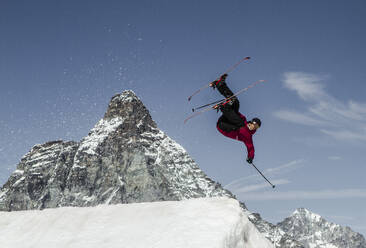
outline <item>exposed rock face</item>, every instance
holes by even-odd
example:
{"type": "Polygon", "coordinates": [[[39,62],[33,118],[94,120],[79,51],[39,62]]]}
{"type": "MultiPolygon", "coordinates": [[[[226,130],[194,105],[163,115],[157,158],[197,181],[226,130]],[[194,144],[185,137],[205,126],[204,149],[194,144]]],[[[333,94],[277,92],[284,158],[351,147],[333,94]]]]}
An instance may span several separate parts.
{"type": "Polygon", "coordinates": [[[126,91],[113,97],[103,119],[99,121],[86,137],[79,142],[69,142],[57,141],[35,146],[21,160],[16,170],[3,187],[0,194],[0,211],[6,211],[36,209],[64,206],[92,206],[100,204],[106,204],[176,200],[199,197],[214,196],[225,196],[234,197],[231,193],[207,177],[182,147],[157,128],[148,111],[143,104],[132,91],[126,91]]]}
{"type": "Polygon", "coordinates": [[[313,213],[303,208],[299,208],[289,217],[277,225],[280,228],[294,239],[295,239],[302,243],[307,248],[366,248],[366,242],[363,236],[353,231],[348,227],[344,227],[327,221],[319,215],[313,213]]]}
{"type": "Polygon", "coordinates": [[[43,145],[36,145],[23,157],[17,167],[17,169],[10,177],[1,190],[0,197],[0,211],[6,211],[32,209],[48,207],[54,207],[58,206],[57,202],[61,200],[69,173],[73,163],[78,144],[74,142],[69,142],[56,141],[50,142],[43,145]]]}
{"type": "Polygon", "coordinates": [[[305,248],[305,246],[289,235],[278,226],[272,224],[262,219],[260,215],[256,213],[247,213],[249,219],[258,229],[263,235],[273,243],[276,248],[305,248]]]}

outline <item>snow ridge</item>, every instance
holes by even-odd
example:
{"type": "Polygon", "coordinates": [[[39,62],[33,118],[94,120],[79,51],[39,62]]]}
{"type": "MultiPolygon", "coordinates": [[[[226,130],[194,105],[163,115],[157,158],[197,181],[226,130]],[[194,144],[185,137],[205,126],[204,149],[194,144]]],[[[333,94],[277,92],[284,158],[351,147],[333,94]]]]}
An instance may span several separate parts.
{"type": "Polygon", "coordinates": [[[3,247],[16,248],[23,248],[26,243],[27,247],[48,248],[65,248],[69,247],[88,248],[114,248],[125,247],[144,248],[148,247],[165,248],[200,248],[204,247],[217,248],[273,248],[272,244],[260,234],[254,226],[246,217],[241,210],[239,203],[233,199],[222,197],[220,198],[204,198],[179,201],[109,205],[103,205],[88,208],[68,207],[38,211],[0,212],[0,242],[3,247]]]}

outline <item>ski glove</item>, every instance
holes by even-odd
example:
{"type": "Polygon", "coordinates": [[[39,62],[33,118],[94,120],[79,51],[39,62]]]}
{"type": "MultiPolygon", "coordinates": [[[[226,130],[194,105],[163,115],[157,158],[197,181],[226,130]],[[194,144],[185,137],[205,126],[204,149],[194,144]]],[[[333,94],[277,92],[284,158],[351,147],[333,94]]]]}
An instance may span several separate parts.
{"type": "Polygon", "coordinates": [[[252,164],[253,160],[253,159],[248,157],[246,160],[249,164],[252,164]]]}

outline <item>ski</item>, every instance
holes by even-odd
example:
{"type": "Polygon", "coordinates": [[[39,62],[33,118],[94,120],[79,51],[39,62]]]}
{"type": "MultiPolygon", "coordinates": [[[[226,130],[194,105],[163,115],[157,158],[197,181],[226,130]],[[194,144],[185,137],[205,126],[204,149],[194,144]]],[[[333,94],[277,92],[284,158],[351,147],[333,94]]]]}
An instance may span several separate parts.
{"type": "Polygon", "coordinates": [[[251,88],[260,83],[265,82],[265,80],[259,80],[251,84],[247,87],[237,92],[230,97],[224,99],[208,104],[198,107],[194,109],[192,109],[194,113],[194,111],[195,109],[199,109],[203,108],[203,109],[187,117],[184,121],[185,124],[188,120],[189,120],[203,113],[213,109],[218,109],[220,105],[224,105],[228,103],[229,102],[231,98],[235,97],[251,88]],[[211,104],[215,104],[214,106],[210,106],[208,105],[213,105],[211,104]],[[207,106],[209,107],[206,107],[207,106]],[[205,107],[207,108],[204,108],[205,107]]]}
{"type": "MultiPolygon", "coordinates": [[[[242,59],[234,65],[231,67],[225,72],[222,74],[227,74],[232,71],[241,63],[246,60],[248,60],[251,58],[249,57],[245,57],[242,59]]],[[[194,95],[198,94],[201,91],[206,88],[210,87],[211,83],[207,84],[202,87],[196,91],[190,96],[188,97],[188,101],[190,101],[194,95]]],[[[219,78],[217,79],[215,80],[217,80],[221,79],[219,78]]]]}

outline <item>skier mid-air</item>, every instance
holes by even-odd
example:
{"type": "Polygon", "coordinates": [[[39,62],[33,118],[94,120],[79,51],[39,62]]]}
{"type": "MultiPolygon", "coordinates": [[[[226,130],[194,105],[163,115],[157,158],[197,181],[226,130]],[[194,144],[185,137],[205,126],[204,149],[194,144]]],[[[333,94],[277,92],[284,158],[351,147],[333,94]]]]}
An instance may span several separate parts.
{"type": "Polygon", "coordinates": [[[218,108],[222,111],[222,116],[218,119],[217,126],[218,131],[227,137],[241,141],[246,145],[248,154],[247,155],[247,162],[251,164],[254,158],[254,147],[252,139],[252,136],[261,125],[261,122],[259,118],[254,118],[250,121],[247,121],[246,117],[239,112],[239,102],[237,98],[233,93],[228,87],[225,81],[228,74],[223,74],[220,79],[212,82],[210,86],[217,89],[225,98],[229,98],[229,100],[223,104],[218,105],[218,108]]]}
{"type": "Polygon", "coordinates": [[[246,145],[247,151],[247,157],[246,161],[253,166],[268,183],[275,189],[275,185],[271,183],[255,165],[253,162],[255,151],[252,138],[257,129],[261,126],[261,122],[259,118],[254,118],[250,121],[247,121],[246,117],[239,112],[240,105],[237,96],[260,83],[265,82],[265,80],[259,80],[242,89],[234,94],[228,87],[225,81],[228,73],[233,70],[241,63],[250,59],[250,57],[244,57],[237,63],[231,67],[218,79],[202,87],[196,91],[191,96],[187,97],[189,102],[194,96],[204,89],[211,87],[218,90],[225,98],[221,100],[206,104],[192,109],[194,113],[184,120],[185,123],[192,118],[212,109],[222,110],[222,115],[217,122],[217,130],[225,136],[242,142],[246,145]],[[213,104],[217,105],[212,106],[213,104]]]}

